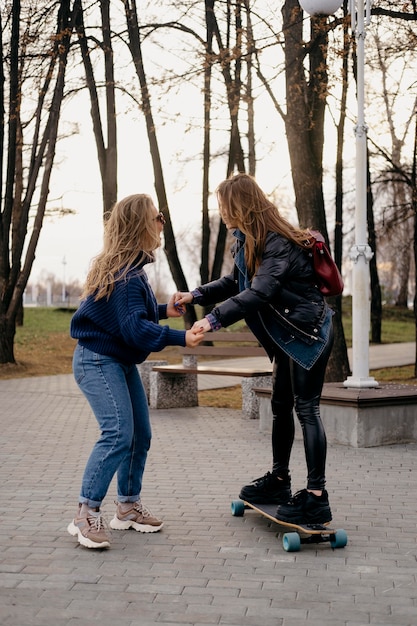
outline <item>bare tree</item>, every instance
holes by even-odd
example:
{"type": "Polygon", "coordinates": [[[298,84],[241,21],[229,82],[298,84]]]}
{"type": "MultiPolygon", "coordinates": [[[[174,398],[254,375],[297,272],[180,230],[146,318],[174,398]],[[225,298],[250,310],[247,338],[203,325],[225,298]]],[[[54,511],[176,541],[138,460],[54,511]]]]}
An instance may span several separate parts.
{"type": "MultiPolygon", "coordinates": [[[[164,214],[166,221],[164,230],[165,250],[172,276],[178,290],[183,291],[188,291],[188,285],[179,258],[170,214],[161,158],[151,103],[151,96],[149,90],[142,51],[142,45],[136,4],[135,0],[124,0],[124,4],[128,31],[128,44],[139,82],[141,91],[142,103],[142,108],[145,118],[150,150],[155,178],[155,187],[160,209],[164,214]]],[[[191,326],[195,320],[195,310],[191,307],[187,307],[185,318],[186,325],[191,326]]]]}
{"type": "Polygon", "coordinates": [[[104,214],[110,211],[117,199],[117,131],[113,51],[111,34],[110,5],[110,0],[100,0],[102,42],[92,39],[94,49],[98,46],[102,51],[104,59],[104,82],[103,87],[105,94],[106,114],[104,118],[104,122],[107,134],[103,128],[103,117],[100,111],[100,98],[91,58],[91,50],[89,46],[89,39],[86,34],[84,23],[83,8],[80,0],[80,9],[77,15],[76,28],[85,72],[86,82],[90,97],[91,109],[91,115],[100,171],[102,185],[103,207],[104,214]]]}
{"type": "Polygon", "coordinates": [[[2,41],[2,51],[9,50],[2,58],[2,107],[0,171],[5,167],[6,174],[0,217],[0,363],[14,363],[14,340],[17,315],[32,266],[47,204],[51,176],[55,153],[61,104],[64,96],[65,73],[74,19],[78,9],[78,0],[74,1],[72,9],[70,0],[62,0],[57,4],[55,12],[44,12],[42,7],[32,15],[30,11],[23,13],[19,0],[13,0],[10,13],[5,16],[10,29],[8,41],[2,41]],[[7,81],[8,71],[9,97],[6,105],[4,86],[7,81]],[[34,108],[30,106],[32,94],[38,92],[38,96],[34,108]],[[53,16],[55,24],[54,33],[51,29],[53,16]],[[46,35],[52,43],[48,49],[46,35]],[[47,54],[40,54],[38,50],[47,50],[47,54]],[[39,90],[35,83],[39,76],[39,90]],[[3,132],[7,126],[7,137],[3,132]]]}
{"type": "MultiPolygon", "coordinates": [[[[219,66],[223,77],[226,90],[227,102],[230,118],[229,146],[226,178],[236,169],[241,172],[245,171],[244,153],[243,152],[239,127],[239,116],[241,96],[241,84],[242,34],[241,11],[242,5],[241,0],[232,6],[231,0],[226,1],[226,16],[225,43],[216,18],[214,33],[217,42],[219,66]],[[235,37],[232,46],[232,24],[235,37]]],[[[211,273],[211,280],[215,280],[220,276],[223,264],[227,232],[223,221],[219,220],[218,236],[211,273]]]]}
{"type": "Polygon", "coordinates": [[[210,249],[211,229],[209,215],[210,171],[211,141],[212,76],[212,69],[215,59],[215,55],[213,49],[213,39],[216,26],[216,22],[214,14],[214,6],[215,0],[205,0],[206,44],[204,67],[203,124],[203,169],[202,192],[202,235],[201,250],[200,273],[201,283],[204,284],[208,282],[210,278],[210,249]]]}
{"type": "MultiPolygon", "coordinates": [[[[282,10],[285,47],[287,108],[285,118],[285,124],[290,155],[297,210],[301,226],[309,227],[315,225],[329,241],[325,212],[323,192],[323,171],[324,121],[328,84],[327,63],[328,30],[327,19],[322,17],[311,17],[311,39],[308,45],[304,45],[302,13],[297,0],[286,0],[282,10]],[[309,70],[306,76],[305,59],[308,52],[309,70]]],[[[327,381],[339,381],[345,379],[349,373],[349,365],[340,309],[340,300],[335,300],[335,307],[338,311],[334,319],[335,337],[334,346],[327,371],[327,381]]]]}
{"type": "Polygon", "coordinates": [[[381,35],[379,30],[385,30],[383,24],[375,33],[372,48],[374,52],[371,65],[382,79],[378,83],[379,89],[371,96],[377,101],[381,101],[381,109],[384,113],[384,118],[390,143],[384,148],[389,157],[389,162],[376,179],[376,187],[380,192],[380,196],[383,201],[383,218],[380,230],[384,240],[389,242],[396,241],[395,245],[383,246],[385,259],[388,255],[397,280],[395,302],[396,306],[408,308],[408,301],[411,253],[413,234],[411,226],[413,215],[411,203],[411,190],[407,180],[397,173],[410,167],[410,160],[407,150],[407,140],[417,109],[417,99],[413,108],[408,110],[400,104],[402,94],[406,91],[411,78],[409,70],[411,59],[415,52],[404,50],[404,42],[408,37],[399,24],[394,37],[385,32],[381,35]],[[404,33],[402,37],[398,37],[399,29],[404,33]]]}

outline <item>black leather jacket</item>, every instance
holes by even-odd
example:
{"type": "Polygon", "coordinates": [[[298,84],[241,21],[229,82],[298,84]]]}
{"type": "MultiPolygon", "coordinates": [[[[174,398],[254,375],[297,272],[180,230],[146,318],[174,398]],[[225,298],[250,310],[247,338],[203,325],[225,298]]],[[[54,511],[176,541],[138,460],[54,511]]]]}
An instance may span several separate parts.
{"type": "Polygon", "coordinates": [[[302,340],[307,346],[316,342],[327,311],[327,305],[320,291],[315,285],[311,254],[275,232],[270,232],[266,239],[262,261],[249,287],[243,289],[243,278],[236,264],[242,244],[238,240],[232,250],[235,260],[234,272],[198,288],[202,296],[197,300],[199,304],[206,305],[221,302],[211,312],[225,328],[242,318],[247,324],[263,346],[271,359],[276,351],[274,337],[278,332],[281,339],[287,334],[289,340],[295,337],[302,340]]]}

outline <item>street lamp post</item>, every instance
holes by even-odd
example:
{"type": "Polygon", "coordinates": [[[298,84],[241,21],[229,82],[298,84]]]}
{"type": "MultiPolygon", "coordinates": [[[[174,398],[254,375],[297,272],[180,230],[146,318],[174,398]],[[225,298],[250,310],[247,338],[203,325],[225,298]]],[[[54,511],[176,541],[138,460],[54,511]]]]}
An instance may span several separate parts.
{"type": "MultiPolygon", "coordinates": [[[[355,242],[350,251],[350,257],[353,262],[352,275],[352,375],[343,383],[345,387],[364,388],[378,387],[378,383],[373,377],[369,376],[369,351],[370,305],[369,262],[374,254],[368,244],[367,229],[367,193],[366,189],[367,173],[367,127],[365,123],[364,90],[365,47],[366,26],[370,24],[371,8],[371,0],[349,0],[349,11],[351,16],[352,30],[355,35],[357,54],[357,124],[355,128],[356,144],[356,195],[355,218],[355,242]]],[[[342,3],[338,0],[299,0],[300,6],[308,13],[314,15],[330,15],[340,8],[342,3]]]]}
{"type": "Polygon", "coordinates": [[[350,257],[353,262],[352,275],[352,374],[344,383],[344,387],[366,388],[377,387],[378,383],[373,377],[369,376],[369,341],[370,319],[370,297],[369,262],[374,254],[368,244],[367,229],[367,127],[365,123],[364,82],[366,26],[370,23],[371,0],[350,0],[350,10],[353,30],[355,34],[357,59],[357,124],[355,129],[356,143],[356,199],[355,222],[355,242],[350,251],[350,257]]]}

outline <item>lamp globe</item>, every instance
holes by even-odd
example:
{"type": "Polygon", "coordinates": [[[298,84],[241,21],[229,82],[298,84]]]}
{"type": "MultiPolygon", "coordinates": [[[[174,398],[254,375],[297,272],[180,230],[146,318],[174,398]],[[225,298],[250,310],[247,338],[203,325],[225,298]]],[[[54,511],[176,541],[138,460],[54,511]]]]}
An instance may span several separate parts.
{"type": "Polygon", "coordinates": [[[302,9],[307,13],[311,15],[323,15],[327,16],[333,14],[342,6],[343,2],[340,0],[299,0],[299,3],[302,9]]]}

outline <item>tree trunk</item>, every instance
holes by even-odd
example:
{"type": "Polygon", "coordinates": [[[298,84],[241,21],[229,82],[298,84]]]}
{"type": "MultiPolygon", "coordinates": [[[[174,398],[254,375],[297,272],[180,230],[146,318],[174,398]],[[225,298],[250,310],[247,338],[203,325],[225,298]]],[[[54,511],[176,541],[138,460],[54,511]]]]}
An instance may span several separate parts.
{"type": "MultiPolygon", "coordinates": [[[[245,172],[244,153],[241,142],[241,135],[239,127],[239,117],[241,82],[242,31],[241,12],[241,4],[240,0],[232,7],[230,0],[227,0],[228,13],[227,40],[224,47],[216,20],[214,31],[219,49],[219,55],[222,61],[221,67],[226,89],[230,120],[230,134],[227,170],[227,178],[231,175],[236,167],[239,172],[245,172]],[[236,41],[233,47],[233,56],[231,52],[232,46],[230,40],[230,23],[232,14],[235,16],[235,23],[236,41]],[[233,59],[235,63],[234,77],[231,70],[233,59]]],[[[220,277],[223,265],[227,235],[227,230],[224,224],[220,219],[217,241],[210,279],[214,280],[220,277]]]]}
{"type": "Polygon", "coordinates": [[[325,26],[325,18],[311,18],[312,29],[315,42],[310,51],[310,70],[309,83],[306,79],[304,65],[305,51],[303,43],[303,26],[302,13],[297,0],[286,0],[283,7],[283,29],[285,44],[285,66],[287,109],[285,124],[298,217],[302,227],[313,227],[319,230],[328,242],[328,235],[324,209],[324,201],[322,187],[322,162],[325,97],[327,86],[327,76],[325,71],[327,43],[327,32],[325,26]]]}
{"type": "Polygon", "coordinates": [[[369,263],[370,267],[371,312],[370,317],[371,343],[381,343],[382,323],[382,303],[381,290],[377,267],[377,253],[375,225],[373,207],[373,197],[371,183],[371,178],[369,166],[369,156],[367,153],[367,211],[368,233],[368,242],[371,249],[374,253],[369,263]]]}
{"type": "MultiPolygon", "coordinates": [[[[350,45],[350,40],[348,36],[348,22],[345,18],[343,29],[343,38],[344,44],[342,66],[342,88],[340,106],[340,117],[337,127],[336,165],[335,170],[336,187],[335,200],[334,254],[335,263],[342,271],[343,248],[343,152],[346,115],[346,106],[348,86],[348,64],[350,45]]],[[[342,296],[337,296],[330,301],[335,313],[333,321],[335,336],[333,348],[326,374],[326,380],[331,383],[345,380],[350,373],[345,335],[342,321],[343,303],[342,296]],[[343,364],[339,367],[338,363],[343,364]]]]}
{"type": "Polygon", "coordinates": [[[14,364],[16,363],[14,353],[15,322],[13,318],[4,314],[0,314],[0,363],[4,364],[7,363],[14,364]]]}
{"type": "Polygon", "coordinates": [[[248,173],[254,177],[256,173],[256,149],[255,126],[255,110],[252,83],[253,61],[253,56],[255,52],[250,8],[249,4],[249,0],[245,0],[245,5],[247,25],[247,52],[246,56],[247,76],[247,80],[245,94],[245,98],[247,103],[248,117],[248,173]]]}
{"type": "Polygon", "coordinates": [[[101,0],[100,5],[102,20],[103,44],[104,51],[105,71],[106,114],[107,134],[107,143],[105,167],[105,176],[102,180],[103,192],[103,206],[105,214],[111,209],[117,200],[117,131],[115,97],[115,85],[113,55],[110,20],[110,0],[101,0]]]}
{"type": "MultiPolygon", "coordinates": [[[[327,22],[325,17],[311,17],[311,41],[309,59],[309,78],[307,82],[304,65],[305,51],[303,40],[303,26],[302,13],[297,0],[286,0],[282,10],[285,47],[287,112],[284,118],[291,164],[297,211],[301,227],[314,227],[322,233],[329,245],[322,186],[322,164],[324,137],[324,119],[327,89],[327,22]]],[[[328,303],[335,308],[336,313],[333,319],[335,335],[334,345],[326,373],[326,381],[333,382],[345,380],[349,373],[349,363],[341,316],[341,298],[331,298],[328,303]]]]}
{"type": "Polygon", "coordinates": [[[110,4],[107,0],[100,3],[102,22],[105,76],[106,110],[107,138],[107,147],[102,126],[99,102],[99,97],[88,45],[88,40],[85,30],[82,9],[78,13],[76,27],[90,99],[91,109],[90,109],[101,177],[103,204],[103,214],[109,212],[117,199],[117,130],[115,100],[115,89],[113,55],[110,33],[110,4]]]}
{"type": "MultiPolygon", "coordinates": [[[[0,264],[0,288],[2,308],[2,312],[7,310],[11,290],[9,285],[10,265],[10,229],[12,222],[14,199],[15,171],[16,171],[19,98],[19,34],[20,12],[20,2],[13,1],[11,18],[12,24],[11,30],[10,72],[8,129],[7,164],[4,197],[2,201],[2,210],[0,224],[1,249],[0,264]]],[[[3,133],[2,172],[4,163],[4,135],[3,133]]],[[[6,125],[3,111],[2,126],[2,134],[6,125]]],[[[4,77],[5,60],[3,56],[2,61],[2,73],[4,77]]]]}
{"type": "MultiPolygon", "coordinates": [[[[188,285],[179,258],[168,205],[162,165],[156,133],[156,126],[153,119],[150,96],[143,61],[140,33],[137,15],[136,2],[132,1],[129,6],[125,2],[125,12],[127,21],[129,42],[128,43],[140,85],[142,98],[142,109],[144,113],[155,179],[155,187],[160,210],[164,213],[166,221],[164,229],[165,248],[164,248],[172,276],[178,291],[188,291],[188,285]]],[[[196,320],[194,307],[187,306],[184,320],[186,327],[190,327],[196,320]]]]}
{"type": "Polygon", "coordinates": [[[334,259],[340,270],[342,269],[343,249],[343,174],[344,170],[343,157],[344,138],[346,118],[346,108],[348,88],[348,63],[350,47],[350,39],[348,35],[348,22],[345,15],[343,30],[343,38],[344,44],[343,48],[342,71],[342,90],[340,104],[340,117],[337,126],[337,138],[336,159],[335,176],[336,182],[335,205],[334,255],[334,259]]]}
{"type": "Polygon", "coordinates": [[[203,137],[203,180],[202,211],[202,238],[201,255],[200,274],[201,284],[206,284],[209,280],[209,262],[211,233],[208,207],[209,195],[209,182],[210,160],[211,152],[210,148],[211,136],[211,87],[212,67],[214,54],[212,47],[213,36],[215,24],[214,21],[214,0],[205,0],[206,38],[206,50],[204,70],[204,107],[203,116],[204,122],[203,137]]]}
{"type": "Polygon", "coordinates": [[[412,244],[412,238],[410,232],[409,196],[404,182],[394,181],[393,188],[395,203],[398,207],[397,210],[396,233],[394,250],[396,250],[394,261],[399,284],[398,292],[396,297],[395,306],[404,308],[408,307],[409,282],[410,272],[410,264],[411,258],[410,251],[412,244]]]}

